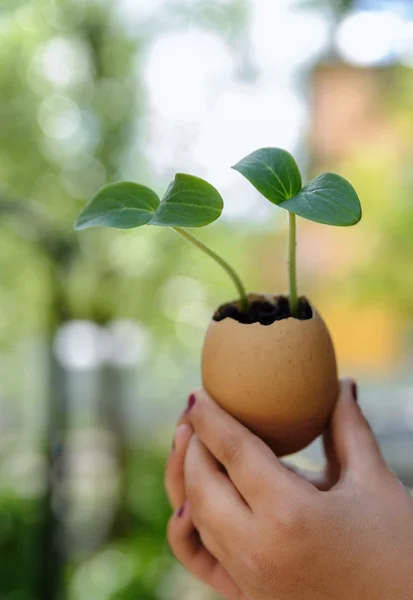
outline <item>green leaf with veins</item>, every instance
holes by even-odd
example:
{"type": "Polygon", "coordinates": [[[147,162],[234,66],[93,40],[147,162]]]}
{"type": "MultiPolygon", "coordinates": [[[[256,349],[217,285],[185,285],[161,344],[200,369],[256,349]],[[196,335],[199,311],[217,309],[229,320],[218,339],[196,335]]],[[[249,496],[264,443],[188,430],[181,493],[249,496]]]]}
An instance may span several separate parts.
{"type": "Polygon", "coordinates": [[[207,182],[195,176],[178,174],[170,185],[161,202],[153,191],[146,187],[130,182],[122,182],[110,184],[99,190],[79,216],[75,224],[75,229],[79,230],[102,226],[123,229],[135,228],[146,224],[162,226],[201,227],[213,222],[221,215],[223,208],[223,200],[217,190],[207,182]]]}
{"type": "Polygon", "coordinates": [[[294,196],[299,192],[302,186],[301,174],[295,160],[291,154],[284,150],[276,148],[262,148],[245,157],[232,168],[238,171],[266,198],[273,203],[277,205],[294,196]]]}
{"type": "Polygon", "coordinates": [[[119,182],[106,185],[96,193],[76,220],[75,229],[81,230],[93,227],[99,227],[103,226],[121,229],[128,229],[138,227],[149,223],[158,208],[160,201],[157,195],[147,187],[131,182],[119,182]]]}
{"type": "Polygon", "coordinates": [[[342,177],[333,173],[326,173],[316,178],[306,185],[301,190],[296,196],[281,203],[280,207],[309,220],[319,223],[337,226],[350,226],[354,225],[360,221],[362,216],[362,210],[359,198],[356,192],[350,183],[342,177]]]}
{"type": "Polygon", "coordinates": [[[194,176],[182,174],[177,174],[174,181],[170,185],[157,210],[151,221],[152,225],[164,226],[195,227],[201,227],[209,224],[218,219],[222,212],[223,208],[223,199],[217,190],[210,184],[202,179],[194,176]]]}

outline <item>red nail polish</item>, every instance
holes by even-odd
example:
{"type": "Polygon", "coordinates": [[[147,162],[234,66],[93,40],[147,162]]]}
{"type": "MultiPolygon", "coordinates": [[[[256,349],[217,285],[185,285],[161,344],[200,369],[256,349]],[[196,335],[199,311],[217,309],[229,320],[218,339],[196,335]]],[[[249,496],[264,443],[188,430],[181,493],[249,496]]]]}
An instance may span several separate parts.
{"type": "Polygon", "coordinates": [[[187,410],[184,412],[189,413],[190,411],[194,406],[196,402],[196,398],[194,394],[191,394],[188,399],[187,410]]]}
{"type": "Polygon", "coordinates": [[[178,518],[179,517],[182,517],[185,510],[186,504],[186,500],[183,505],[180,508],[177,513],[178,518]]]}
{"type": "Polygon", "coordinates": [[[357,403],[358,401],[358,388],[356,383],[354,382],[352,382],[351,386],[352,396],[353,394],[353,398],[357,403]]]}

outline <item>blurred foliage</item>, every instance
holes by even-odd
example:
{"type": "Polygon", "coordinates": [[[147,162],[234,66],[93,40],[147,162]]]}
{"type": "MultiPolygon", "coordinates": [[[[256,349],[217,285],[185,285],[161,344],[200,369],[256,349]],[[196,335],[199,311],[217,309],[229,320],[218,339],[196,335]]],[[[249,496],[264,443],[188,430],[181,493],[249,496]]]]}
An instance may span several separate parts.
{"type": "Polygon", "coordinates": [[[38,534],[37,525],[39,518],[39,503],[35,500],[24,500],[10,493],[2,493],[0,501],[0,599],[27,600],[32,598],[34,586],[37,575],[38,563],[36,559],[36,549],[38,542],[38,534]]]}
{"type": "MultiPolygon", "coordinates": [[[[130,454],[127,476],[130,483],[125,505],[128,520],[125,524],[128,536],[113,540],[90,556],[78,555],[68,568],[68,598],[75,600],[105,600],[120,599],[159,600],[158,590],[171,571],[174,563],[166,542],[165,529],[170,510],[163,487],[164,453],[155,449],[151,451],[136,447],[130,454]]],[[[17,495],[2,492],[0,499],[0,599],[27,600],[34,598],[35,583],[38,576],[38,528],[40,504],[34,499],[23,500],[17,495]]]]}
{"type": "Polygon", "coordinates": [[[127,521],[124,525],[127,530],[127,536],[111,542],[103,548],[97,550],[95,554],[88,558],[80,555],[69,570],[69,598],[75,600],[132,600],[138,598],[142,600],[158,600],[159,596],[158,591],[174,565],[171,554],[167,546],[165,534],[166,523],[171,511],[163,489],[164,453],[155,450],[151,452],[137,447],[131,454],[127,471],[129,487],[124,509],[127,515],[127,521]]]}
{"type": "Polygon", "coordinates": [[[310,7],[318,9],[330,9],[336,16],[340,17],[350,11],[355,4],[355,0],[299,0],[299,5],[303,7],[310,7]]]}

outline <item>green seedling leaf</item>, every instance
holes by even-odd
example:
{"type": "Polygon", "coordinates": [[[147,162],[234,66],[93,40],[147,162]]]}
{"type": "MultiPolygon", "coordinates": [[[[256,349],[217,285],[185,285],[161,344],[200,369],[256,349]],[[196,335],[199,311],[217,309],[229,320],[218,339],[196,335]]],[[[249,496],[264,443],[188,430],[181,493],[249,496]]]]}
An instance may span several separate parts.
{"type": "Polygon", "coordinates": [[[266,198],[273,203],[277,205],[292,197],[297,195],[302,186],[302,181],[300,172],[296,162],[292,155],[284,150],[276,148],[264,148],[254,152],[246,157],[236,164],[233,168],[239,172],[266,198]]]}
{"type": "Polygon", "coordinates": [[[100,189],[90,201],[77,219],[75,226],[76,231],[89,228],[102,226],[121,229],[128,229],[138,227],[149,223],[156,211],[160,203],[158,196],[149,188],[130,182],[120,182],[107,185],[100,189]]]}
{"type": "Polygon", "coordinates": [[[289,211],[309,220],[319,223],[337,226],[352,226],[359,222],[362,216],[362,210],[359,198],[355,190],[347,180],[336,174],[330,173],[326,173],[316,178],[302,188],[300,192],[292,198],[281,203],[280,207],[284,208],[289,211]]]}
{"type": "Polygon", "coordinates": [[[102,226],[123,229],[135,228],[147,224],[160,226],[201,227],[213,222],[221,215],[223,208],[223,199],[212,185],[197,177],[178,173],[161,201],[153,191],[146,187],[130,182],[122,182],[107,185],[97,192],[79,216],[75,224],[75,229],[79,230],[102,226]]]}
{"type": "Polygon", "coordinates": [[[223,200],[220,194],[213,186],[202,179],[194,176],[182,174],[177,174],[174,181],[170,185],[155,214],[151,221],[151,225],[166,226],[175,226],[192,228],[205,226],[218,219],[222,212],[223,208],[223,200]]]}

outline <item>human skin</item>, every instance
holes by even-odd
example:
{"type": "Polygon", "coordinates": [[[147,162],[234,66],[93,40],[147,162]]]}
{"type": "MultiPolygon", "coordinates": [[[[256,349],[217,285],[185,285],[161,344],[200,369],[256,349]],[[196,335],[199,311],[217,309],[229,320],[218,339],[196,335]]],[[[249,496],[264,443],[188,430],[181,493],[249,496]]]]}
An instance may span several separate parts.
{"type": "Polygon", "coordinates": [[[411,600],[413,596],[413,500],[400,482],[385,464],[374,436],[356,401],[356,388],[352,381],[341,383],[340,399],[324,437],[327,465],[324,473],[317,476],[295,471],[280,461],[265,444],[224,411],[202,389],[191,395],[190,406],[180,419],[166,470],[165,484],[174,512],[168,524],[168,539],[175,556],[191,573],[211,587],[226,600],[346,600],[411,600]]]}

